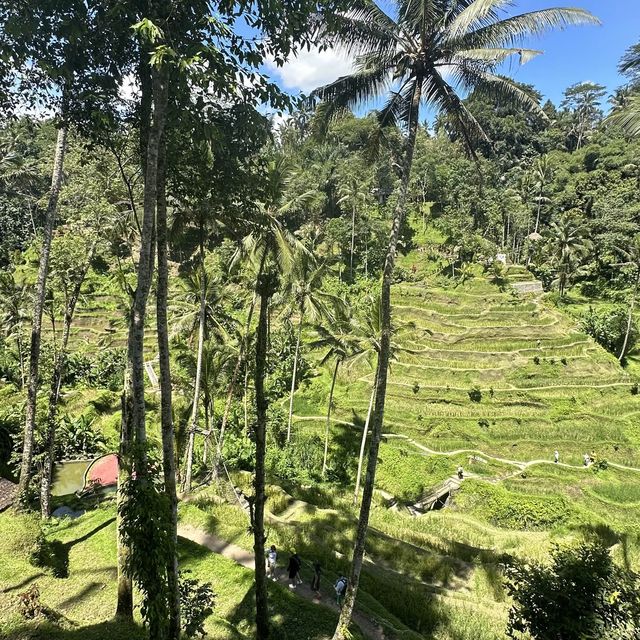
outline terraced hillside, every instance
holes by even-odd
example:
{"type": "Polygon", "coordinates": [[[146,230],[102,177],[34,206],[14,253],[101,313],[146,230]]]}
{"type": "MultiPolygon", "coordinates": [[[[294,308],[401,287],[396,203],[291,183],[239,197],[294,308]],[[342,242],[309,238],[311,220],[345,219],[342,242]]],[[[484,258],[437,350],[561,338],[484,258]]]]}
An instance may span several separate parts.
{"type": "MultiPolygon", "coordinates": [[[[618,473],[615,485],[623,479],[640,502],[640,474],[624,468],[640,468],[640,402],[634,382],[613,357],[578,330],[574,321],[546,302],[542,295],[519,295],[509,286],[501,290],[479,274],[461,286],[444,289],[421,283],[402,283],[393,288],[394,317],[399,328],[395,339],[402,345],[390,373],[385,419],[386,440],[382,448],[378,487],[406,502],[418,500],[455,472],[460,463],[470,476],[504,482],[501,488],[518,476],[520,489],[535,491],[542,483],[531,476],[561,474],[558,493],[566,483],[583,496],[579,480],[602,483],[603,477],[583,469],[583,454],[588,453],[598,461],[607,460],[610,474],[618,473]],[[560,452],[560,465],[554,469],[553,456],[556,449],[560,452]]],[[[369,400],[374,372],[365,364],[343,368],[335,396],[333,442],[359,439],[369,400]]],[[[298,394],[296,410],[298,432],[322,432],[326,410],[322,389],[328,388],[326,372],[298,394]]],[[[510,278],[520,282],[528,276],[515,269],[510,278]]]]}

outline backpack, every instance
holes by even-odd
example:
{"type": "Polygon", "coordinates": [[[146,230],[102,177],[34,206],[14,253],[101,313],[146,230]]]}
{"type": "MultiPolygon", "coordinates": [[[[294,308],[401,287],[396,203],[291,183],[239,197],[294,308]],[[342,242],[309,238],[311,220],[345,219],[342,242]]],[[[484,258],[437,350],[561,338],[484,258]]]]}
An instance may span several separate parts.
{"type": "Polygon", "coordinates": [[[343,595],[346,591],[347,586],[347,582],[345,578],[341,578],[336,582],[335,586],[335,590],[337,595],[343,595]]]}

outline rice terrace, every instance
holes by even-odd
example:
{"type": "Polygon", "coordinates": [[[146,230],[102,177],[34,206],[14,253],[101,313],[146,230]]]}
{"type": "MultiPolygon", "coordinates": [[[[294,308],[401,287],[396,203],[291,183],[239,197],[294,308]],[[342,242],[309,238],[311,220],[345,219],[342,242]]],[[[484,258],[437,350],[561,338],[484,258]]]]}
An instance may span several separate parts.
{"type": "Polygon", "coordinates": [[[0,0],[0,639],[16,640],[640,640],[640,76],[639,9],[629,0],[558,8],[545,0],[261,0],[216,2],[160,0],[0,0]]]}

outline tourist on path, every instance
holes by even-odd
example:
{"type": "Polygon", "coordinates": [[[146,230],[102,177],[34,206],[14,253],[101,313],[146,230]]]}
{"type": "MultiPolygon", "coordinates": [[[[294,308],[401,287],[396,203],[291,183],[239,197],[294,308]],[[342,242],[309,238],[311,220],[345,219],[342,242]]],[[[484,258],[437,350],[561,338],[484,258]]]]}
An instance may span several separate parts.
{"type": "Polygon", "coordinates": [[[295,589],[298,584],[302,583],[299,573],[301,568],[301,560],[297,553],[294,551],[289,560],[288,568],[289,586],[291,589],[295,589]]]}
{"type": "Polygon", "coordinates": [[[338,607],[342,608],[344,601],[345,596],[348,582],[346,576],[340,576],[335,584],[336,600],[338,607]]]}
{"type": "Polygon", "coordinates": [[[271,546],[267,553],[267,577],[273,579],[271,580],[276,581],[277,555],[277,551],[275,545],[271,545],[271,546]]]}
{"type": "Polygon", "coordinates": [[[558,464],[560,455],[558,450],[555,450],[554,455],[554,461],[557,465],[558,464]]]}
{"type": "Polygon", "coordinates": [[[590,465],[591,461],[589,454],[585,453],[583,457],[584,461],[584,466],[587,467],[590,465]]]}
{"type": "Polygon", "coordinates": [[[320,563],[316,560],[313,564],[314,572],[311,584],[311,589],[318,597],[320,594],[320,587],[321,573],[322,571],[320,563]]]}

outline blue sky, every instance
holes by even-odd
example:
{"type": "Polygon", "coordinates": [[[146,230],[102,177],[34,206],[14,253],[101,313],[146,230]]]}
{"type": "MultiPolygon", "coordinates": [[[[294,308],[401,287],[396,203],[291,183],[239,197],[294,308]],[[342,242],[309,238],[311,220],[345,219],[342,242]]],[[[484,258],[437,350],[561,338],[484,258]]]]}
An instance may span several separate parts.
{"type": "MultiPolygon", "coordinates": [[[[557,104],[561,101],[564,89],[577,82],[592,81],[605,85],[611,92],[625,81],[617,73],[617,65],[625,50],[640,39],[640,0],[550,0],[518,0],[511,13],[519,13],[556,6],[568,6],[579,7],[590,11],[602,21],[602,26],[570,27],[563,31],[550,32],[527,43],[531,48],[543,50],[544,54],[524,65],[511,64],[507,72],[519,81],[535,85],[545,96],[557,104]]],[[[301,91],[308,92],[320,85],[331,81],[350,71],[350,62],[335,52],[304,51],[298,58],[287,63],[283,69],[268,67],[267,71],[287,90],[293,93],[301,91]]]]}
{"type": "Polygon", "coordinates": [[[557,104],[562,98],[562,92],[568,85],[587,80],[603,84],[611,91],[624,82],[617,72],[617,64],[627,48],[640,40],[640,0],[572,0],[566,3],[552,0],[520,0],[517,4],[517,13],[561,5],[579,7],[590,11],[602,21],[603,26],[571,27],[564,31],[551,32],[532,42],[533,48],[542,49],[545,53],[522,67],[512,68],[511,75],[520,81],[533,84],[557,104]]]}

